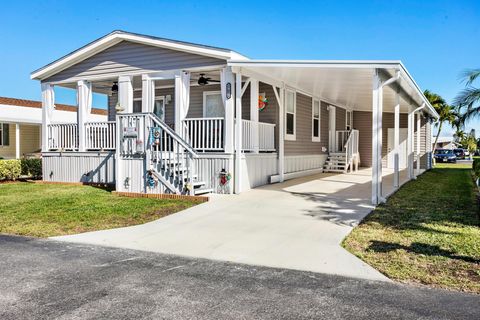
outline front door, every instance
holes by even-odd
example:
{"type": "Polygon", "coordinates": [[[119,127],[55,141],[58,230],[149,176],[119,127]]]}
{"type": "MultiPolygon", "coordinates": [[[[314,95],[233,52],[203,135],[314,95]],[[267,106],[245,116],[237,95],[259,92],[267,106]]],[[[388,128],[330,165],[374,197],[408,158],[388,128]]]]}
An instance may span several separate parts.
{"type": "MultiPolygon", "coordinates": [[[[407,128],[400,128],[399,131],[399,168],[402,169],[406,168],[407,164],[407,132],[407,128]]],[[[388,138],[387,147],[388,151],[387,160],[387,167],[393,169],[394,167],[394,128],[388,128],[388,138]]]]}
{"type": "Polygon", "coordinates": [[[156,96],[155,99],[153,109],[153,113],[159,118],[163,121],[165,121],[165,97],[163,96],[156,96]]]}
{"type": "Polygon", "coordinates": [[[329,152],[335,152],[336,138],[336,108],[333,106],[329,106],[329,152]]]}

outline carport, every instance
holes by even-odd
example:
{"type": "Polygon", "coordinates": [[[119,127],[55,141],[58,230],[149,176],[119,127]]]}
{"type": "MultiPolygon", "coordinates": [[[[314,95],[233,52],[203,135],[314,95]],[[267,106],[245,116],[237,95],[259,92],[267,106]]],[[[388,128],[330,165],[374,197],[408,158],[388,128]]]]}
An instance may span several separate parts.
{"type": "MultiPolygon", "coordinates": [[[[371,169],[371,203],[376,205],[384,201],[389,192],[383,187],[382,159],[382,152],[385,153],[384,132],[383,126],[385,113],[392,113],[394,118],[393,135],[393,178],[390,186],[396,191],[400,185],[400,130],[401,114],[407,117],[406,159],[407,179],[413,179],[424,170],[430,168],[430,154],[421,169],[420,146],[422,123],[430,123],[438,119],[438,115],[406,69],[400,61],[315,61],[241,60],[227,63],[240,80],[242,76],[270,84],[279,90],[275,92],[280,103],[280,115],[284,115],[284,92],[289,87],[329,103],[347,107],[355,111],[371,112],[370,122],[372,127],[359,134],[370,138],[360,146],[368,150],[371,161],[368,165],[371,169]]],[[[285,139],[281,134],[278,149],[278,160],[279,182],[284,180],[285,165],[284,161],[285,139]]],[[[279,116],[279,132],[284,132],[286,118],[279,116]]],[[[431,153],[431,146],[424,152],[431,153]]],[[[424,133],[426,140],[430,132],[424,133]]]]}

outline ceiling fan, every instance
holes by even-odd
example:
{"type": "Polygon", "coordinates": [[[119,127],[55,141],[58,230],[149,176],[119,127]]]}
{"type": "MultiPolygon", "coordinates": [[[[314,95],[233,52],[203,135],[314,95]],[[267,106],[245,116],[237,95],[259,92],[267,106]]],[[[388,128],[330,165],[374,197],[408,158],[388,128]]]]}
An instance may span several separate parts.
{"type": "Polygon", "coordinates": [[[198,85],[202,86],[206,85],[210,82],[214,82],[218,83],[221,81],[217,80],[213,80],[213,79],[209,77],[205,77],[205,74],[201,73],[203,74],[200,74],[200,77],[197,82],[198,84],[198,85]]]}
{"type": "Polygon", "coordinates": [[[118,82],[114,80],[113,85],[103,82],[104,83],[98,83],[96,84],[96,88],[97,88],[104,91],[104,92],[108,92],[109,96],[110,95],[118,93],[119,88],[118,86],[118,82]]]}

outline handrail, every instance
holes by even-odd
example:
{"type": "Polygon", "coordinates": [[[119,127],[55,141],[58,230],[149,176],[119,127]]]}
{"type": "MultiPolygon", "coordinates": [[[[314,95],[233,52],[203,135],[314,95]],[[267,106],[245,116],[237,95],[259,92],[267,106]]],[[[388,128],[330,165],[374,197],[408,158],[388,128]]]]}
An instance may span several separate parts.
{"type": "Polygon", "coordinates": [[[181,137],[169,126],[156,115],[154,113],[148,112],[144,112],[140,113],[122,113],[119,115],[124,116],[144,116],[148,117],[164,130],[169,134],[183,147],[196,158],[198,158],[198,155],[195,150],[191,148],[189,144],[181,137]]]}

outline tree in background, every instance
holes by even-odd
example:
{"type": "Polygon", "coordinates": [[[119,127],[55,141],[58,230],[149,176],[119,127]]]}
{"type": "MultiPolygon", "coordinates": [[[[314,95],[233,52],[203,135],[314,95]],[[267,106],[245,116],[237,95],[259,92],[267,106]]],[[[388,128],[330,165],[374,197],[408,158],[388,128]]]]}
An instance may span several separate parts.
{"type": "Polygon", "coordinates": [[[459,119],[456,111],[453,107],[446,103],[446,101],[439,95],[428,90],[425,90],[424,93],[425,97],[429,100],[430,103],[439,115],[439,119],[435,126],[438,126],[438,131],[434,143],[434,150],[436,149],[438,140],[444,123],[446,122],[452,124],[459,119]]]}
{"type": "Polygon", "coordinates": [[[480,116],[480,88],[473,85],[477,80],[480,76],[480,69],[470,69],[464,71],[461,75],[462,80],[465,82],[465,89],[458,94],[454,100],[454,104],[460,108],[462,112],[462,118],[464,122],[473,118],[480,116]]]}

